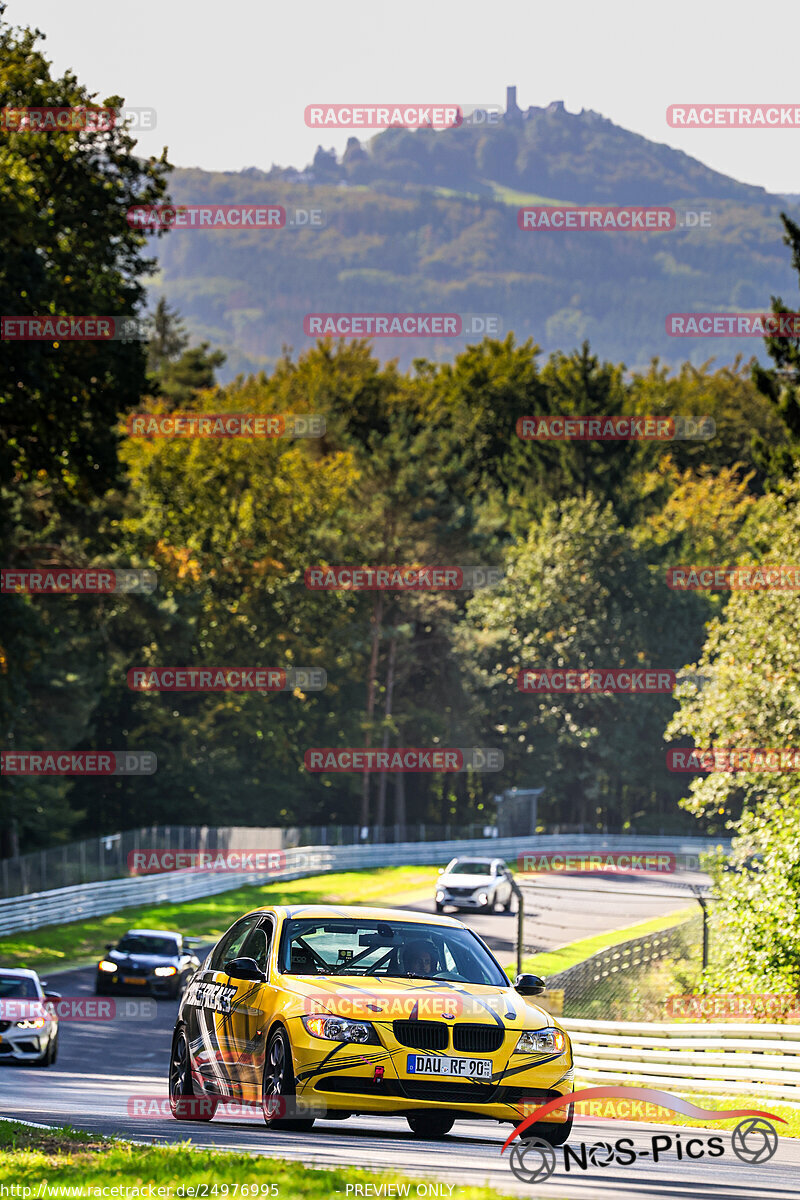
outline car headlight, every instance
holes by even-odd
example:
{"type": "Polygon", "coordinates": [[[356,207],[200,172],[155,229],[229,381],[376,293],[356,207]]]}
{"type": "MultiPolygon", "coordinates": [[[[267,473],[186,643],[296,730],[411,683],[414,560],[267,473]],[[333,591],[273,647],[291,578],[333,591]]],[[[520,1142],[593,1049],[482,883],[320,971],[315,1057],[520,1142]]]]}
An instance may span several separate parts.
{"type": "Polygon", "coordinates": [[[24,1019],[15,1022],[15,1027],[23,1029],[40,1029],[44,1027],[46,1023],[46,1019],[41,1017],[40,1018],[24,1019]]]}
{"type": "Polygon", "coordinates": [[[487,891],[483,890],[477,893],[476,898],[479,903],[484,904],[488,901],[488,895],[487,891]]]}
{"type": "Polygon", "coordinates": [[[170,965],[172,966],[164,966],[156,967],[154,971],[155,976],[162,977],[173,975],[177,973],[177,967],[170,965]]]}
{"type": "Polygon", "coordinates": [[[98,965],[99,970],[106,973],[112,973],[118,971],[118,964],[108,960],[101,960],[98,965]]]}
{"type": "Polygon", "coordinates": [[[521,1035],[515,1048],[515,1053],[541,1054],[552,1053],[563,1053],[566,1048],[566,1035],[560,1030],[552,1027],[542,1029],[526,1031],[521,1035]]]}
{"type": "Polygon", "coordinates": [[[377,1035],[372,1025],[367,1022],[346,1020],[342,1018],[319,1015],[301,1017],[307,1032],[316,1037],[339,1042],[368,1043],[378,1043],[377,1035]]]}

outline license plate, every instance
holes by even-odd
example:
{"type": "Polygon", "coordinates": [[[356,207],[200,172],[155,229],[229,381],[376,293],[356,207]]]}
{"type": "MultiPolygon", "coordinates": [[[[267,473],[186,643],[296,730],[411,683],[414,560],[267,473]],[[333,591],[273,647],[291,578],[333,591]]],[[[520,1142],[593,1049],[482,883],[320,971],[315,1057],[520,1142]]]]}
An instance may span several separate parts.
{"type": "Polygon", "coordinates": [[[123,976],[122,981],[124,984],[131,985],[135,985],[146,986],[147,980],[143,978],[133,977],[127,977],[123,976]]]}
{"type": "Polygon", "coordinates": [[[490,1080],[492,1075],[492,1059],[462,1058],[425,1054],[408,1054],[407,1059],[407,1074],[422,1074],[490,1080]]]}

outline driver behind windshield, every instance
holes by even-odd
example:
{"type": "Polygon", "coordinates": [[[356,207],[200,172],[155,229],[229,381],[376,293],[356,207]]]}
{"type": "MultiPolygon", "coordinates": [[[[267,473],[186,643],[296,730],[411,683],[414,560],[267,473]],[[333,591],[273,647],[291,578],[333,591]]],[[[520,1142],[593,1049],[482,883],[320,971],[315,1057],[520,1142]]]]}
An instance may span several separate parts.
{"type": "Polygon", "coordinates": [[[404,948],[403,957],[404,968],[407,974],[414,975],[430,976],[439,972],[440,968],[436,951],[432,943],[426,940],[419,940],[408,943],[404,948]]]}

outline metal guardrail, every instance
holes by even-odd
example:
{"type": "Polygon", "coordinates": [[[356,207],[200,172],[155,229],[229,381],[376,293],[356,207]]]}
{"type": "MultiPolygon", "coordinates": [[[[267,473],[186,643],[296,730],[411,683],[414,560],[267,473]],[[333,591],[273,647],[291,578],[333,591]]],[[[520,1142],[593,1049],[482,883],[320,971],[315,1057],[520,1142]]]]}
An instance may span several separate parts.
{"type": "MultiPolygon", "coordinates": [[[[0,936],[11,932],[76,921],[130,907],[161,903],[178,903],[240,887],[295,879],[323,872],[396,865],[433,865],[446,862],[456,854],[479,854],[510,859],[530,849],[624,849],[630,847],[631,837],[619,836],[541,835],[511,838],[485,838],[441,841],[311,847],[284,851],[282,868],[262,873],[221,873],[188,870],[91,883],[0,899],[0,936]]],[[[715,838],[635,838],[637,850],[659,850],[692,856],[720,844],[715,838]]]]}
{"type": "Polygon", "coordinates": [[[564,1018],[560,1020],[572,1038],[575,1073],[581,1083],[645,1084],[656,1087],[707,1094],[755,1094],[768,1099],[800,1101],[800,1028],[796,1025],[618,1022],[564,1018]]]}

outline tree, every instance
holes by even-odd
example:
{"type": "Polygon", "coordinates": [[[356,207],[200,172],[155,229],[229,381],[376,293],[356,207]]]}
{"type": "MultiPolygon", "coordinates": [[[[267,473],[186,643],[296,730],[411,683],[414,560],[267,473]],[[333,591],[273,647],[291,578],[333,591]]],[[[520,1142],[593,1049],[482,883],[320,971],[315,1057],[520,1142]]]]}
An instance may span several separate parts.
{"type": "MultiPolygon", "coordinates": [[[[753,369],[753,379],[757,388],[773,405],[789,436],[789,444],[771,445],[762,436],[756,440],[756,452],[759,463],[773,482],[794,475],[800,450],[800,337],[780,338],[767,336],[765,340],[766,351],[776,366],[768,371],[755,362],[753,369]]],[[[783,241],[792,251],[791,259],[792,267],[800,275],[800,227],[782,212],[781,218],[785,231],[783,241]]],[[[784,313],[792,311],[786,308],[780,298],[772,296],[771,301],[772,313],[784,313]]]]}
{"type": "Polygon", "coordinates": [[[509,547],[504,560],[505,579],[497,586],[478,593],[468,604],[457,645],[472,667],[472,687],[483,702],[491,728],[502,736],[507,776],[525,786],[544,786],[560,820],[594,829],[605,826],[669,827],[681,784],[666,771],[662,732],[674,701],[667,695],[644,695],[519,693],[516,676],[523,668],[681,668],[701,641],[696,598],[671,594],[606,505],[590,497],[550,505],[526,537],[509,547]]]}
{"type": "MultiPolygon", "coordinates": [[[[708,984],[755,990],[791,990],[800,986],[800,909],[797,902],[799,884],[800,790],[797,773],[761,769],[755,762],[750,769],[703,774],[695,779],[683,806],[696,815],[715,813],[733,833],[733,853],[727,868],[720,862],[715,870],[714,965],[708,984]]],[[[714,681],[693,697],[685,696],[666,733],[670,738],[689,737],[697,748],[800,749],[800,704],[796,682],[800,661],[800,631],[797,620],[797,590],[734,591],[723,611],[711,623],[697,669],[714,681]]],[[[766,496],[758,505],[758,532],[746,561],[770,564],[800,564],[800,485],[795,480],[779,494],[766,496]]]]}
{"type": "MultiPolygon", "coordinates": [[[[137,402],[145,384],[145,356],[141,343],[120,341],[13,342],[4,340],[0,364],[0,560],[5,567],[87,565],[109,545],[96,537],[97,505],[110,489],[120,483],[118,415],[137,402]]],[[[129,206],[158,203],[166,192],[167,158],[142,160],[134,154],[135,140],[120,126],[105,132],[4,132],[0,141],[0,211],[4,249],[0,259],[0,311],[7,315],[137,315],[144,296],[142,277],[152,272],[154,261],[144,256],[145,237],[124,219],[129,206]]],[[[102,655],[98,605],[89,597],[31,597],[3,596],[4,617],[0,645],[0,739],[5,748],[71,748],[87,734],[102,655]]],[[[0,3],[0,94],[3,106],[90,106],[95,99],[70,72],[56,79],[37,45],[40,33],[6,25],[0,3]]],[[[8,829],[16,813],[22,840],[59,837],[79,817],[65,803],[70,781],[19,779],[7,790],[0,826],[8,829]]],[[[112,95],[104,104],[119,108],[123,98],[112,95]]]]}

